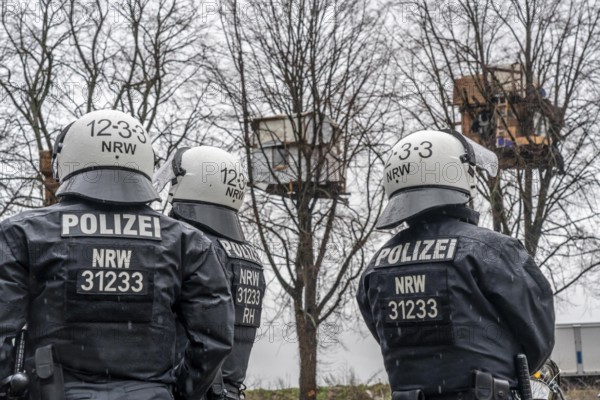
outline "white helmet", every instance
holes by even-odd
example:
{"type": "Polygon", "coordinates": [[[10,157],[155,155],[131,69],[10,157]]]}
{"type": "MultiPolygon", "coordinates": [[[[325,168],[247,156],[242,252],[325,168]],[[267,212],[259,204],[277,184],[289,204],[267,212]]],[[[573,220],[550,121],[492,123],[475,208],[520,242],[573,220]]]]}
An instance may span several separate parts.
{"type": "Polygon", "coordinates": [[[231,154],[221,149],[210,146],[198,146],[200,147],[179,149],[157,172],[154,177],[155,188],[160,191],[170,181],[172,185],[169,194],[169,201],[172,205],[172,213],[176,216],[193,223],[199,224],[217,234],[234,240],[243,241],[244,238],[237,213],[241,207],[244,199],[246,184],[246,173],[240,161],[231,154]]]}
{"type": "Polygon", "coordinates": [[[416,132],[400,140],[391,150],[389,158],[384,169],[384,188],[389,201],[378,221],[377,229],[391,229],[408,219],[431,209],[442,206],[466,204],[476,193],[475,167],[483,168],[492,176],[497,175],[498,164],[497,155],[455,131],[441,131],[425,130],[416,132]]]}
{"type": "Polygon", "coordinates": [[[149,137],[139,121],[127,114],[114,110],[101,110],[88,113],[64,128],[55,143],[53,154],[53,175],[61,183],[56,196],[65,196],[69,195],[81,197],[96,201],[118,204],[142,204],[158,199],[158,194],[151,185],[151,177],[154,167],[154,154],[149,137]]]}

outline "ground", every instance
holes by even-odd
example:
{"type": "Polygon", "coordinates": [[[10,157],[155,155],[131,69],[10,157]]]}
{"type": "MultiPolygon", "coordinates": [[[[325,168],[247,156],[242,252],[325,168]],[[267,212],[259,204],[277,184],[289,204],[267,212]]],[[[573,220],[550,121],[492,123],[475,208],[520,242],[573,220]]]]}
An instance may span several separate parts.
{"type": "Polygon", "coordinates": [[[568,400],[596,400],[598,395],[600,392],[600,387],[595,389],[579,389],[573,390],[568,392],[566,398],[568,400]]]}
{"type": "MultiPolygon", "coordinates": [[[[342,386],[326,387],[320,388],[317,394],[317,400],[335,400],[339,399],[350,400],[386,400],[390,398],[389,386],[378,384],[368,386],[364,385],[352,386],[342,386]]],[[[268,390],[259,389],[247,392],[246,400],[298,400],[298,389],[268,390]]]]}

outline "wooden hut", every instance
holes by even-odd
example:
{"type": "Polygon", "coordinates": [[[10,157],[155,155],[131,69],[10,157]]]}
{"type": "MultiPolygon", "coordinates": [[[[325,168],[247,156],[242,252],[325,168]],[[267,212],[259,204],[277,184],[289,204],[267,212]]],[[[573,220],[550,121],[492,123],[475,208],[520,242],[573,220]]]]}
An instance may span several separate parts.
{"type": "Polygon", "coordinates": [[[345,167],[342,161],[342,150],[340,145],[341,131],[337,124],[329,117],[310,112],[297,115],[277,115],[254,119],[252,123],[253,134],[252,149],[253,184],[271,194],[286,195],[294,195],[305,185],[312,185],[316,197],[331,198],[345,193],[345,167]],[[309,163],[306,158],[307,152],[311,154],[309,163]]]}

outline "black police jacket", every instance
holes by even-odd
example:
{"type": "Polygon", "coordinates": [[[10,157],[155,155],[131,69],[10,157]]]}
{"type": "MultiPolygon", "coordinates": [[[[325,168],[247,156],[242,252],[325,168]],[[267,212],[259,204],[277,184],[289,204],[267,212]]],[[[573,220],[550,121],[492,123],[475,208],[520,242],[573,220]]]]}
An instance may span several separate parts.
{"type": "MultiPolygon", "coordinates": [[[[37,347],[53,344],[66,374],[90,382],[102,382],[108,380],[137,380],[170,383],[175,381],[174,367],[181,361],[176,355],[176,315],[181,319],[190,342],[181,368],[188,382],[188,399],[200,398],[210,385],[221,363],[232,349],[234,310],[228,282],[210,241],[199,231],[186,224],[162,215],[146,206],[111,206],[72,199],[46,208],[24,212],[0,223],[0,327],[0,341],[6,346],[24,324],[28,324],[27,355],[30,359],[37,347]]],[[[0,373],[5,377],[12,369],[10,353],[4,352],[0,357],[0,373]]]]}
{"type": "Polygon", "coordinates": [[[553,297],[550,285],[518,240],[477,226],[478,214],[464,207],[453,207],[429,213],[412,221],[409,228],[401,231],[376,254],[361,277],[357,298],[365,322],[380,345],[392,390],[423,389],[426,394],[450,393],[470,389],[472,370],[490,372],[497,378],[509,380],[512,387],[517,385],[514,356],[519,353],[526,353],[531,370],[538,369],[549,356],[554,344],[554,318],[553,297]]]}
{"type": "Polygon", "coordinates": [[[221,368],[221,373],[214,382],[214,392],[221,393],[223,383],[226,389],[238,391],[245,379],[251,352],[261,320],[262,304],[266,286],[261,260],[256,248],[248,242],[235,241],[215,234],[202,224],[174,215],[175,218],[179,218],[191,224],[200,230],[210,239],[220,255],[230,285],[235,308],[234,344],[232,352],[225,360],[221,368]]]}
{"type": "Polygon", "coordinates": [[[227,387],[233,386],[239,390],[245,379],[250,355],[261,320],[262,302],[266,287],[262,264],[256,248],[248,242],[239,242],[211,235],[205,234],[212,240],[215,247],[222,249],[225,256],[224,264],[231,287],[232,296],[234,301],[235,310],[234,346],[231,353],[224,362],[221,369],[223,380],[227,387]]]}

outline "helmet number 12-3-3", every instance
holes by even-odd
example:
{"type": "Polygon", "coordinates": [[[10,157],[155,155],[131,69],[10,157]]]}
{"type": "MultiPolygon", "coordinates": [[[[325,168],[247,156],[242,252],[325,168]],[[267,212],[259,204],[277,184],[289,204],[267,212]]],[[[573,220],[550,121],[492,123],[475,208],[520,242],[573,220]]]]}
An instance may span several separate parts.
{"type": "Polygon", "coordinates": [[[93,120],[86,125],[90,127],[91,137],[97,136],[99,137],[103,136],[110,137],[114,134],[126,139],[130,138],[134,132],[138,140],[142,143],[146,143],[147,140],[144,134],[144,128],[137,124],[135,127],[131,128],[128,122],[120,120],[115,122],[108,119],[101,119],[97,121],[93,120]]]}

